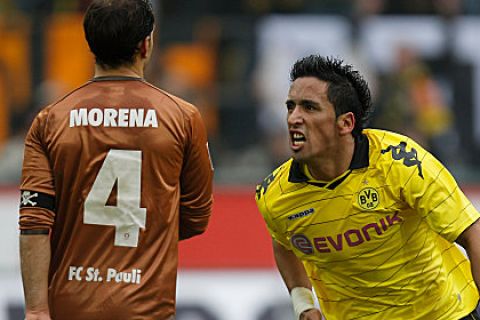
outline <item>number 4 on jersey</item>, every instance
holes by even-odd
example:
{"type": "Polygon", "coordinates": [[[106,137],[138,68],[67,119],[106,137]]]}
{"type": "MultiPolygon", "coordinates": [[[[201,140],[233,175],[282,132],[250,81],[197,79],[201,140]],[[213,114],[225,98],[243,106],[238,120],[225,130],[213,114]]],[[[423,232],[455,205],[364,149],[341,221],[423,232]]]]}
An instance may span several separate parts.
{"type": "Polygon", "coordinates": [[[85,201],[84,222],[86,224],[106,225],[115,227],[115,246],[137,247],[138,243],[140,228],[145,228],[146,220],[146,208],[140,208],[141,190],[141,168],[142,156],[141,151],[123,150],[110,150],[103,164],[85,201]],[[108,206],[107,202],[114,187],[117,182],[117,202],[116,206],[108,206]]]}

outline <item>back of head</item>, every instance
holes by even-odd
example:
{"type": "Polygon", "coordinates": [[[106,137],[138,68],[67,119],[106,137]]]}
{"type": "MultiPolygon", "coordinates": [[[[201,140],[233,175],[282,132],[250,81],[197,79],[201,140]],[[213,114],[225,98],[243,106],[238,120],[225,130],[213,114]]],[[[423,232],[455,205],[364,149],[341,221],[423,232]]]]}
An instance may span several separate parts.
{"type": "Polygon", "coordinates": [[[344,64],[342,60],[316,55],[311,55],[298,60],[294,65],[290,73],[290,80],[294,82],[297,78],[306,77],[314,77],[328,83],[328,99],[334,105],[337,117],[338,116],[347,112],[352,112],[355,116],[356,123],[353,132],[354,135],[358,135],[367,124],[372,111],[371,95],[367,83],[363,78],[358,71],[354,70],[351,65],[344,64]]]}
{"type": "Polygon", "coordinates": [[[140,42],[146,38],[152,31],[154,26],[154,14],[149,0],[93,0],[86,12],[83,23],[85,35],[91,51],[95,55],[96,63],[106,69],[116,68],[123,65],[131,65],[134,61],[135,55],[138,51],[140,42]]]}

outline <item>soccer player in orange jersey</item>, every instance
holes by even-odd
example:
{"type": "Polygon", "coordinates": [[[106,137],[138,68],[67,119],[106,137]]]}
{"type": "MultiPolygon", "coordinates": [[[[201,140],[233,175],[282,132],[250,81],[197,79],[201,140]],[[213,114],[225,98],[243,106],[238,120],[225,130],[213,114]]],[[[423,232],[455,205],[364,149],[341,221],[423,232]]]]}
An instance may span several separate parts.
{"type": "Polygon", "coordinates": [[[339,60],[312,55],[297,61],[291,71],[291,84],[286,103],[290,143],[293,157],[278,168],[257,187],[257,203],[273,239],[273,248],[278,268],[290,292],[297,320],[321,320],[321,313],[329,320],[367,319],[372,320],[442,320],[479,319],[475,309],[479,301],[480,269],[480,214],[462,192],[448,170],[428,152],[408,137],[388,131],[365,128],[371,105],[369,87],[356,70],[339,60]],[[320,309],[315,306],[312,285],[317,295],[320,309]],[[455,242],[464,247],[470,260],[459,250],[455,242]]]}
{"type": "Polygon", "coordinates": [[[74,320],[143,319],[174,319],[175,307],[178,241],[200,234],[205,230],[211,213],[213,168],[209,157],[206,133],[199,111],[192,105],[150,84],[143,79],[145,66],[152,54],[154,21],[151,4],[146,0],[94,0],[87,10],[84,20],[85,36],[97,62],[93,79],[45,108],[36,116],[26,138],[21,191],[20,218],[20,245],[22,274],[25,296],[27,320],[62,319],[74,320]]]}

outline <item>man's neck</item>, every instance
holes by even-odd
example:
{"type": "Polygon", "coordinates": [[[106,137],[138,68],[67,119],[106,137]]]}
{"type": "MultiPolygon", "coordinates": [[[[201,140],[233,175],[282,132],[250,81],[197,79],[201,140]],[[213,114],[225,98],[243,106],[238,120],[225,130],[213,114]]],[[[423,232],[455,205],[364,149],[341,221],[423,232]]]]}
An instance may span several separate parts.
{"type": "Polygon", "coordinates": [[[323,158],[316,159],[316,161],[307,163],[308,170],[312,176],[316,179],[324,181],[330,181],[340,176],[349,169],[353,157],[355,146],[355,142],[353,136],[345,137],[345,141],[339,144],[338,148],[329,153],[323,158]]]}
{"type": "Polygon", "coordinates": [[[143,69],[143,64],[142,66],[136,65],[127,66],[123,66],[111,69],[107,69],[103,68],[97,64],[95,66],[95,71],[94,78],[101,77],[115,76],[130,77],[143,78],[144,74],[143,69]]]}

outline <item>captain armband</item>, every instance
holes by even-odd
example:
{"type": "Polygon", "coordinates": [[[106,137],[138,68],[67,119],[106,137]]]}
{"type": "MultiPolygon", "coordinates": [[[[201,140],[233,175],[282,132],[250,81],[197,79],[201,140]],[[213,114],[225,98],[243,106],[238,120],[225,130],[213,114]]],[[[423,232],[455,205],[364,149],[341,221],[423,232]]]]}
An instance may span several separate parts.
{"type": "Polygon", "coordinates": [[[300,319],[300,315],[305,311],[311,309],[315,309],[316,307],[314,303],[314,296],[312,290],[304,287],[294,287],[290,293],[292,302],[295,314],[295,320],[300,319]]]}
{"type": "MultiPolygon", "coordinates": [[[[20,205],[20,209],[31,208],[37,208],[46,209],[51,211],[55,211],[55,197],[51,195],[36,191],[22,190],[21,194],[20,205]]],[[[49,234],[49,228],[35,228],[33,229],[22,229],[20,234],[26,235],[49,234]]]]}

